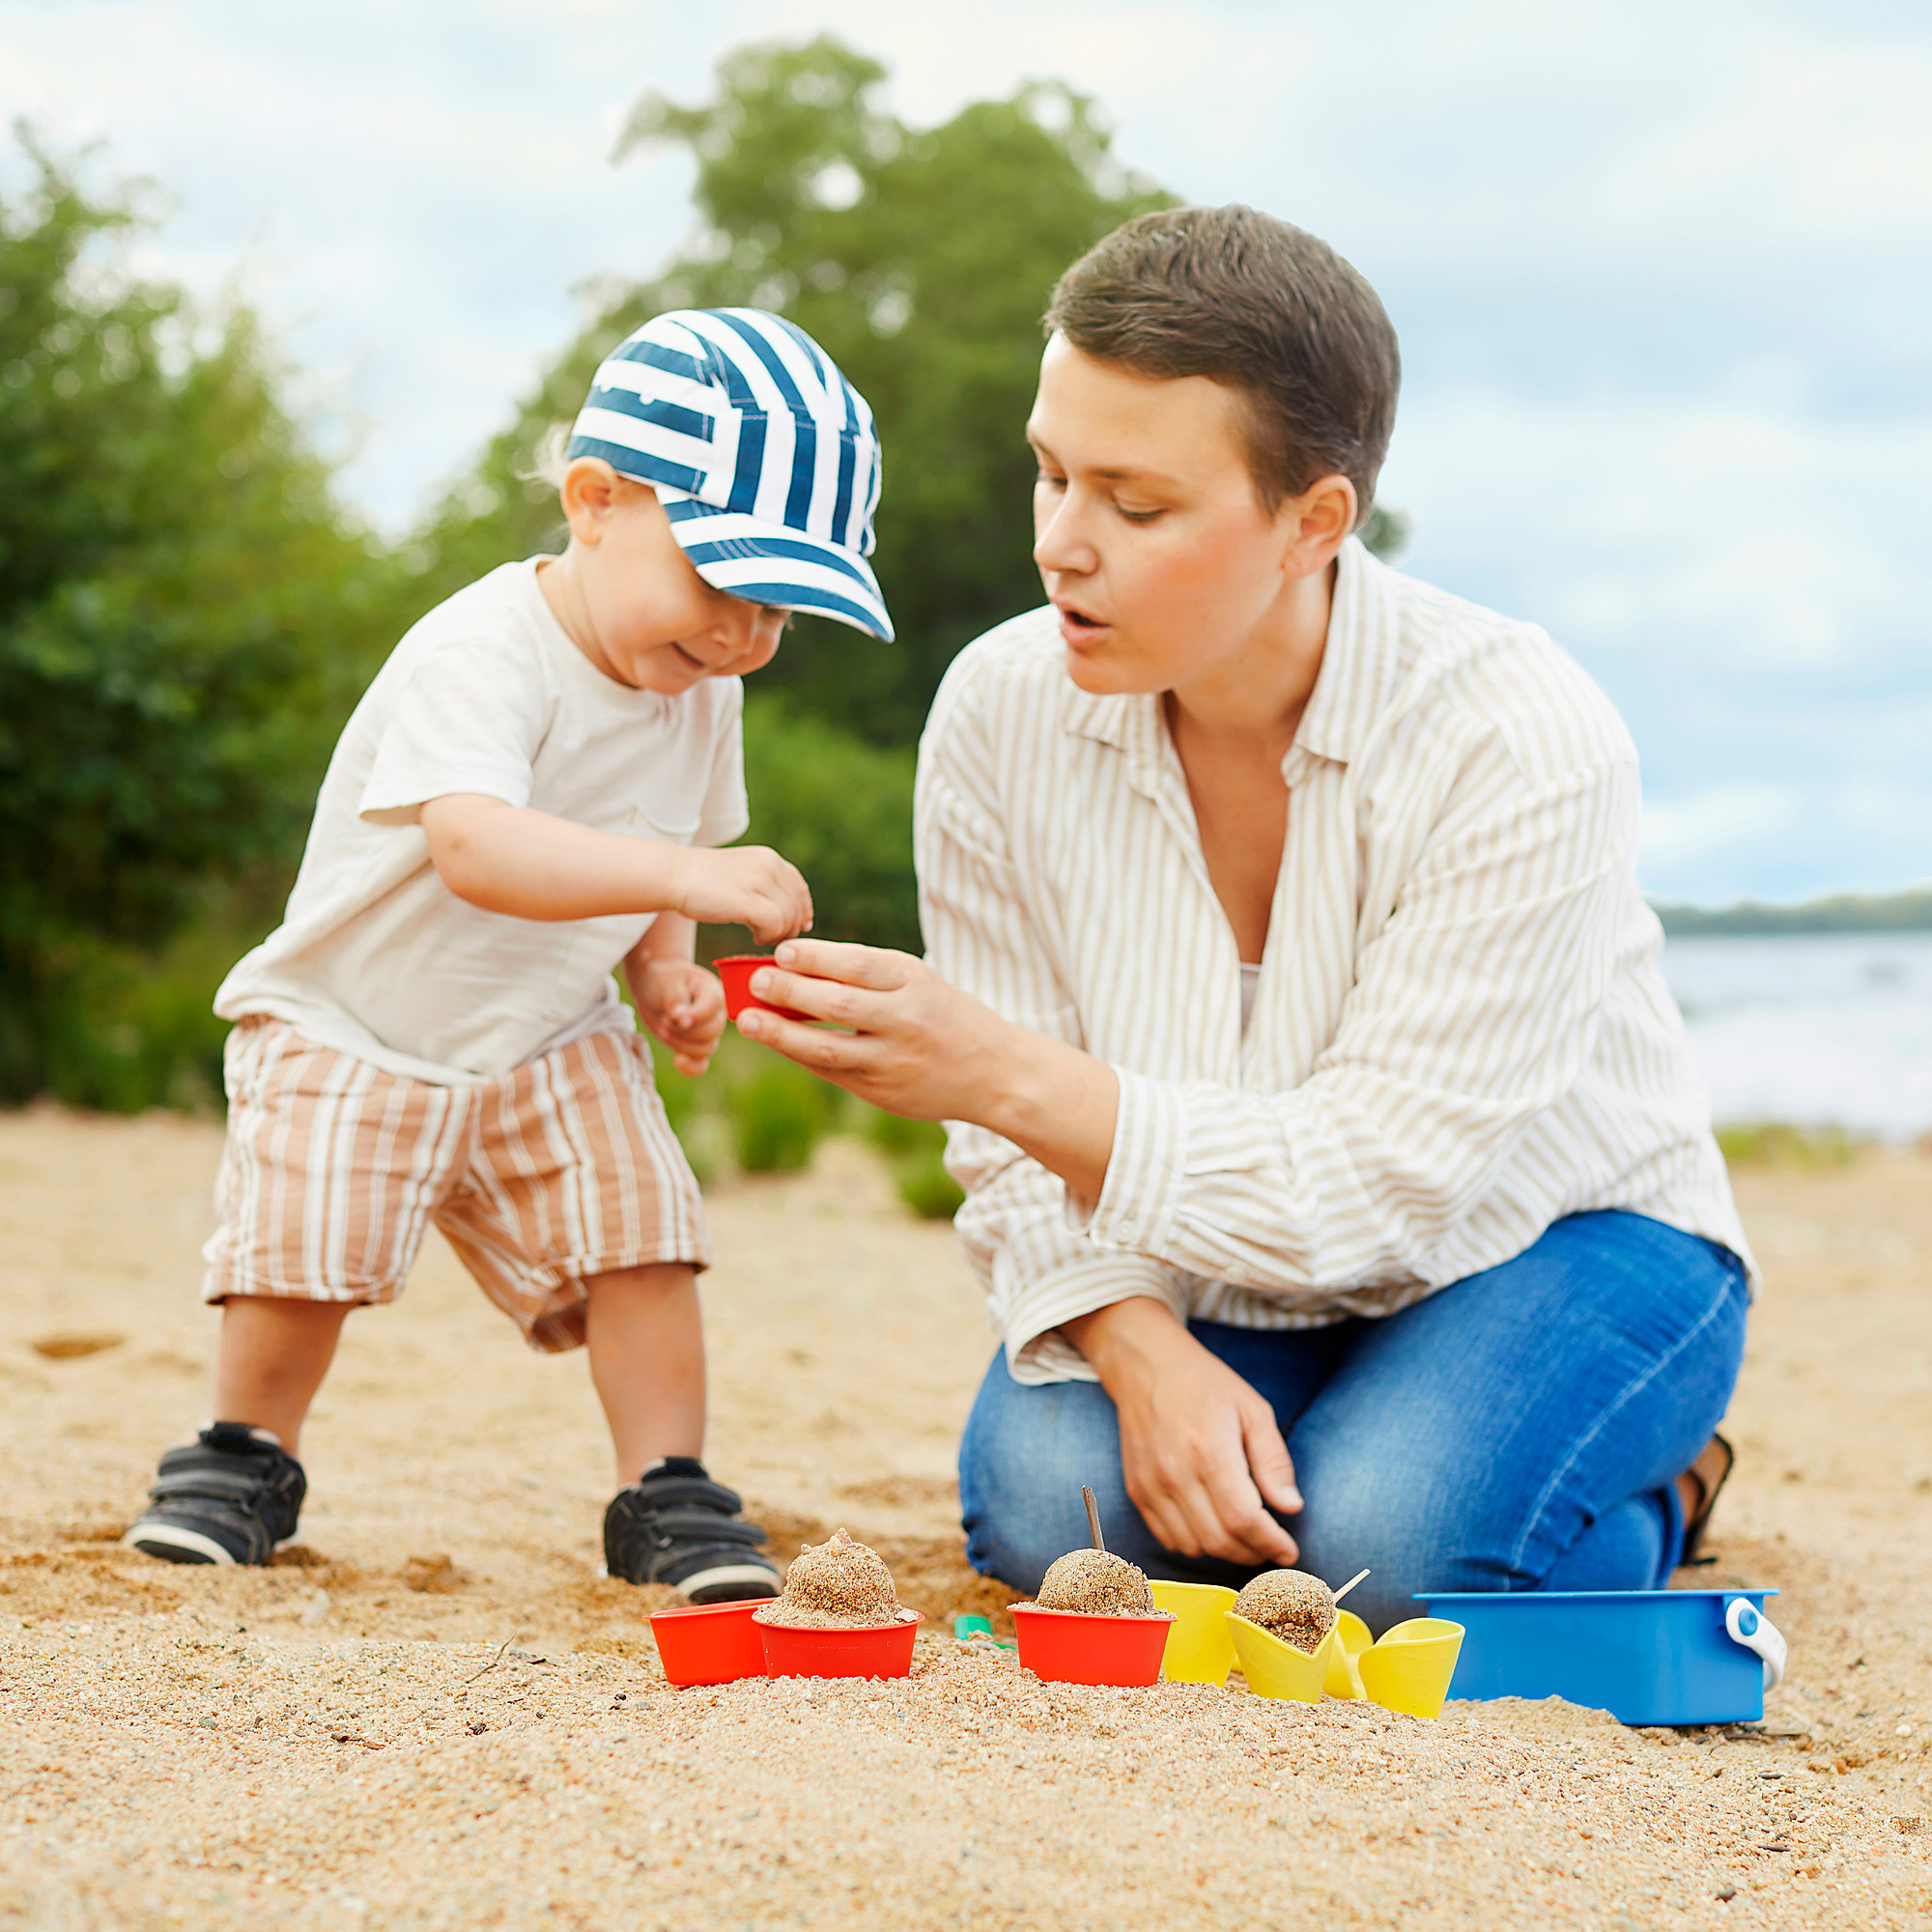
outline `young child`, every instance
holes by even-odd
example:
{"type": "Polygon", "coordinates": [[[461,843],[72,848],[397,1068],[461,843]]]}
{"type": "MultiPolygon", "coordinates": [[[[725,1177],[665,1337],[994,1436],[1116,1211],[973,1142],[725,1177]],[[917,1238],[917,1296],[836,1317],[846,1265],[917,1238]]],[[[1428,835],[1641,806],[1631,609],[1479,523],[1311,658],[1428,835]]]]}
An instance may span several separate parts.
{"type": "Polygon", "coordinates": [[[724,1030],[722,988],[694,959],[696,922],[740,922],[767,944],[811,924],[807,882],[773,850],[717,849],[745,831],[740,677],[770,661],[789,611],[820,612],[888,640],[894,636],[867,556],[882,470],[869,409],[810,337],[759,309],[666,313],[639,328],[603,362],[563,455],[564,554],[503,565],[431,611],[406,635],[355,711],[333,753],[283,925],[230,973],[215,1010],[236,1024],[225,1054],[229,1119],[203,1298],[223,1305],[212,1420],[192,1445],[169,1450],[128,1545],[169,1562],[262,1564],[295,1530],[305,1489],[298,1436],[351,1307],[393,1300],[433,1220],[485,1292],[542,1351],[585,1345],[623,1486],[604,1518],[609,1574],[676,1587],[696,1602],[776,1595],[781,1582],[736,1495],[703,1469],[704,1367],[696,1274],[713,1259],[696,1185],[654,1091],[650,1057],[611,980],[621,963],[639,1013],[687,1075],[702,1072],[724,1030]]]}

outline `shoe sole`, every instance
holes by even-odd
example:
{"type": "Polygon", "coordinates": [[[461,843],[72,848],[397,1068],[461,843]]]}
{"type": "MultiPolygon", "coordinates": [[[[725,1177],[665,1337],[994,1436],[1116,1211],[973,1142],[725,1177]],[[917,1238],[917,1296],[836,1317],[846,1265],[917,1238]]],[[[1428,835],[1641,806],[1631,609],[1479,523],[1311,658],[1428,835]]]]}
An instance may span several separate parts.
{"type": "Polygon", "coordinates": [[[780,1580],[770,1569],[761,1565],[720,1565],[699,1571],[678,1581],[676,1587],[694,1604],[779,1597],[781,1588],[780,1580]]]}
{"type": "Polygon", "coordinates": [[[180,1525],[161,1523],[137,1523],[122,1538],[122,1545],[156,1559],[179,1564],[237,1566],[235,1557],[214,1539],[180,1525]]]}

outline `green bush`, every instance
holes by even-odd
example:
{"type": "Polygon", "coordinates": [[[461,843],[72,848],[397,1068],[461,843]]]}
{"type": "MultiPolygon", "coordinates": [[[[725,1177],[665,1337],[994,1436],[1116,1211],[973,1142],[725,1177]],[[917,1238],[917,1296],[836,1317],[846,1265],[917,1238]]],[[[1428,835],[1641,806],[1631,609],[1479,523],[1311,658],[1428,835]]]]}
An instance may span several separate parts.
{"type": "Polygon", "coordinates": [[[211,1010],[210,994],[232,958],[217,964],[192,946],[171,948],[159,962],[102,945],[76,952],[57,995],[40,1003],[37,1040],[42,1090],[70,1105],[127,1115],[162,1105],[189,1112],[218,1113],[223,1105],[222,1054],[229,1027],[211,1010]]]}
{"type": "Polygon", "coordinates": [[[854,1131],[885,1157],[898,1199],[923,1219],[950,1219],[964,1200],[963,1193],[944,1169],[945,1130],[939,1122],[906,1120],[853,1100],[839,1089],[728,1031],[706,1075],[695,1082],[677,1074],[665,1048],[651,1041],[658,1089],[669,1120],[699,1180],[708,1183],[728,1161],[747,1174],[793,1171],[807,1167],[819,1142],[832,1132],[854,1131]]]}
{"type": "Polygon", "coordinates": [[[156,1107],[218,1114],[222,1106],[222,1054],[229,1027],[211,1010],[214,987],[273,923],[281,880],[278,873],[239,891],[213,884],[203,887],[193,918],[159,946],[148,949],[69,934],[51,956],[59,969],[33,1014],[38,1090],[71,1105],[129,1114],[156,1107]]]}
{"type": "Polygon", "coordinates": [[[862,1130],[867,1141],[886,1155],[899,1199],[923,1219],[951,1219],[964,1201],[963,1192],[944,1168],[946,1131],[940,1122],[906,1119],[871,1108],[862,1130]]]}
{"type": "Polygon", "coordinates": [[[929,1148],[894,1163],[895,1185],[901,1201],[921,1218],[951,1220],[964,1201],[964,1193],[944,1167],[942,1151],[929,1148]]]}
{"type": "Polygon", "coordinates": [[[753,1073],[729,1083],[724,1095],[732,1148],[739,1167],[748,1174],[803,1169],[833,1122],[833,1108],[827,1096],[837,1092],[802,1069],[775,1056],[753,1073]]]}
{"type": "Polygon", "coordinates": [[[866,1141],[890,1158],[896,1159],[915,1153],[944,1148],[944,1128],[933,1122],[907,1119],[868,1106],[861,1133],[866,1141]]]}
{"type": "Polygon", "coordinates": [[[1736,1165],[1787,1165],[1812,1169],[1849,1165],[1863,1151],[1864,1145],[1837,1127],[1806,1128],[1781,1122],[1722,1125],[1717,1131],[1718,1143],[1727,1162],[1736,1165]]]}

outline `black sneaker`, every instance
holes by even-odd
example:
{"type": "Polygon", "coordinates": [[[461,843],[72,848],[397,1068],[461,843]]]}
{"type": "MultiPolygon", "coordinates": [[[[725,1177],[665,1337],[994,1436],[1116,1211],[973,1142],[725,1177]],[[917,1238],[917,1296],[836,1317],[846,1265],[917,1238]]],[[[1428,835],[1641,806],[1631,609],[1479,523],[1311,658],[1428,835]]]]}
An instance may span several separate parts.
{"type": "Polygon", "coordinates": [[[123,1537],[123,1545],[165,1561],[192,1564],[266,1564],[277,1545],[293,1536],[307,1484],[300,1463],[283,1452],[273,1435],[242,1424],[217,1422],[203,1430],[195,1443],[164,1452],[146,1512],[123,1537]]]}
{"type": "Polygon", "coordinates": [[[758,1551],[766,1537],[759,1526],[738,1520],[743,1501],[736,1492],[711,1479],[698,1459],[669,1456],[650,1464],[637,1483],[619,1492],[607,1508],[604,1535],[608,1575],[637,1584],[666,1584],[680,1590],[695,1604],[777,1597],[781,1585],[777,1566],[758,1551]]]}

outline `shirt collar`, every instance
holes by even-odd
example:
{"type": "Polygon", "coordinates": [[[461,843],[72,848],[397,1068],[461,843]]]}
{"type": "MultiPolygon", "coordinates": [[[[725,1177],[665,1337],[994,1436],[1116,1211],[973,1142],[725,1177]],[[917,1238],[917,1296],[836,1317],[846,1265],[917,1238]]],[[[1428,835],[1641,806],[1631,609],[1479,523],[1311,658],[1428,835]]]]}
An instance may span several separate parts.
{"type": "MultiPolygon", "coordinates": [[[[1397,669],[1396,615],[1383,566],[1351,535],[1338,552],[1336,580],[1321,667],[1283,769],[1292,780],[1307,755],[1346,763],[1360,753],[1390,692],[1397,669]]],[[[1093,695],[1075,689],[1065,710],[1065,730],[1106,744],[1128,754],[1131,780],[1139,790],[1153,789],[1167,739],[1158,695],[1093,695]]]]}
{"type": "Polygon", "coordinates": [[[1400,665],[1397,615],[1386,568],[1352,535],[1341,548],[1322,664],[1297,730],[1291,756],[1299,752],[1345,764],[1360,754],[1390,696],[1400,665]]]}

